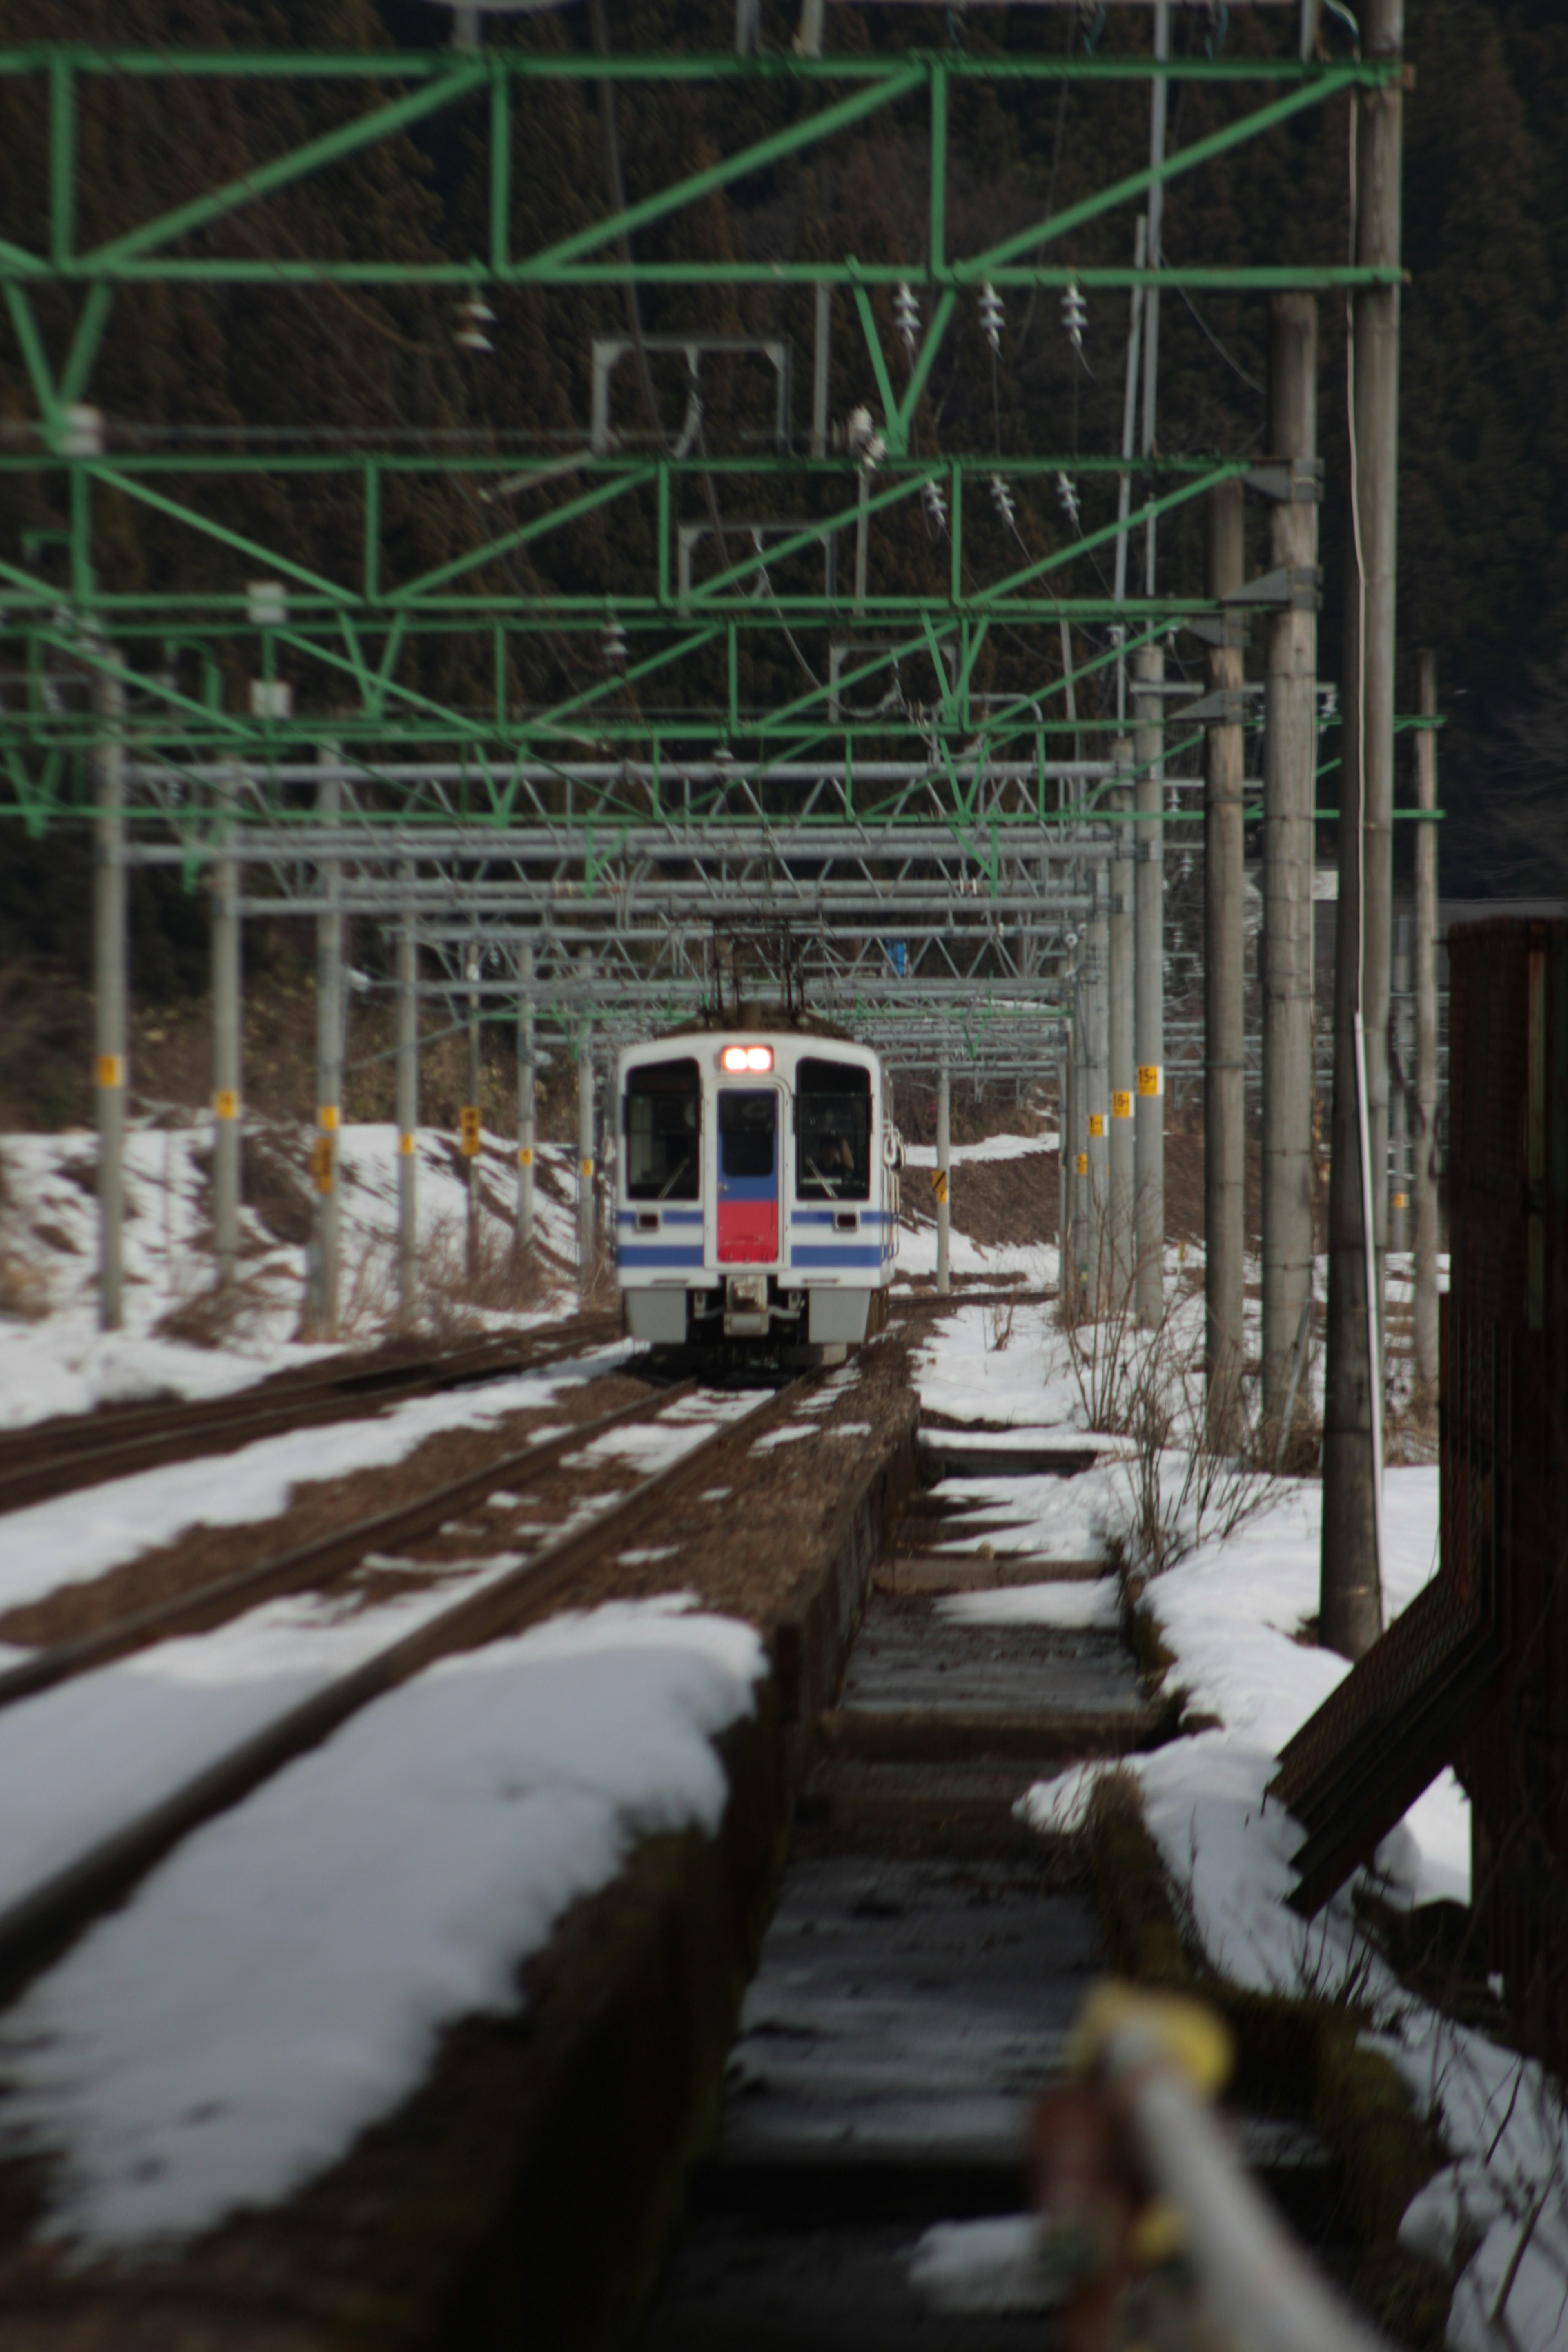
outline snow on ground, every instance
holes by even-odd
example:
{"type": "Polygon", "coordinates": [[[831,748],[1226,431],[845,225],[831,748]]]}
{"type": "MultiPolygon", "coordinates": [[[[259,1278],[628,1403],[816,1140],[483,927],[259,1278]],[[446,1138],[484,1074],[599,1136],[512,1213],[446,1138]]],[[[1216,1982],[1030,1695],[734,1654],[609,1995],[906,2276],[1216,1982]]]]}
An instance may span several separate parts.
{"type": "MultiPolygon", "coordinates": [[[[351,1587],[272,1599],[205,1634],[166,1640],[0,1711],[0,1909],[19,1899],[84,1848],[117,1830],[182,1782],[325,1683],[416,1629],[468,1589],[490,1580],[519,1562],[521,1553],[446,1564],[437,1583],[367,1608],[351,1587]]],[[[718,1423],[735,1417],[756,1402],[744,1394],[689,1399],[655,1423],[632,1423],[605,1435],[600,1459],[623,1454],[629,1465],[625,1486],[691,1448],[718,1423]]],[[[598,1513],[613,1497],[591,1496],[551,1537],[568,1532],[577,1517],[598,1513]]]]}
{"type": "Polygon", "coordinates": [[[998,1307],[958,1307],[939,1317],[912,1353],[922,1412],[963,1423],[989,1423],[1030,1429],[1068,1423],[1074,1428],[1089,1427],[1079,1392],[1057,1322],[1054,1303],[998,1307]]]}
{"type": "MultiPolygon", "coordinates": [[[[981,1162],[1002,1161],[1018,1157],[1058,1150],[1058,1138],[1054,1130],[1028,1137],[1000,1133],[971,1144],[953,1144],[950,1150],[951,1164],[956,1167],[981,1162]]],[[[935,1145],[905,1144],[905,1160],[910,1168],[933,1170],[938,1163],[935,1145]]]]}
{"type": "Polygon", "coordinates": [[[1050,1626],[1065,1630],[1115,1631],[1121,1617],[1121,1591],[1119,1579],[1109,1577],[1090,1582],[1048,1582],[989,1589],[945,1596],[936,1602],[936,1614],[956,1622],[973,1625],[1027,1624],[1050,1626]]]}
{"type": "Polygon", "coordinates": [[[750,1707],[765,1657],[752,1629],[668,1601],[605,1606],[449,1661],[376,1704],[175,1853],[124,1911],[103,1923],[8,2014],[0,2049],[7,2140],[58,2161],[48,2231],[92,2252],[194,2234],[237,2209],[277,2200],[328,2165],[420,2084],[447,2023],[518,2006],[518,1966],[542,1945],[569,1904],[609,1882],[638,1834],[719,1825],[726,1788],[711,1739],[750,1707]]]}
{"type": "MultiPolygon", "coordinates": [[[[296,1340],[305,1294],[305,1250],[281,1244],[251,1208],[242,1213],[243,1308],[225,1346],[195,1346],[162,1328],[170,1318],[197,1310],[212,1286],[208,1124],[133,1127],[125,1144],[124,1329],[106,1335],[97,1329],[96,1142],[87,1130],[0,1138],[0,1429],[133,1398],[221,1396],[286,1366],[319,1360],[326,1351],[296,1340]]],[[[395,1129],[371,1123],[342,1128],[338,1139],[343,1335],[363,1340],[384,1328],[395,1288],[397,1161],[395,1129]]],[[[417,1193],[421,1250],[433,1274],[447,1280],[460,1258],[467,1195],[446,1139],[427,1131],[419,1139],[417,1193]]],[[[537,1185],[536,1210],[541,1240],[568,1265],[575,1255],[573,1212],[537,1185]]],[[[248,1125],[250,1151],[302,1173],[309,1137],[248,1125]]],[[[489,1142],[482,1164],[489,1192],[510,1205],[513,1169],[510,1150],[489,1142]]],[[[570,1179],[570,1147],[543,1145],[538,1157],[570,1179]]]]}
{"type": "MultiPolygon", "coordinates": [[[[1212,1961],[1241,1985],[1329,1994],[1352,1985],[1374,2024],[1368,2039],[1388,2052],[1451,2159],[1411,2205],[1401,2231],[1407,2243],[1459,2272],[1447,2328],[1452,2352],[1544,2352],[1568,2345],[1568,2101],[1536,2065],[1444,2019],[1405,1990],[1361,1936],[1348,1887],[1310,1925],[1286,1908],[1300,1828],[1264,1795],[1280,1748],[1347,1672],[1345,1662],[1301,1637],[1318,1605],[1321,1488],[1316,1480],[1262,1481],[1228,1534],[1213,1531],[1144,1588],[1142,1600],[1176,1661],[1171,1677],[1213,1726],[1121,1764],[1140,1779],[1148,1822],[1212,1961]]],[[[952,1419],[1085,1428],[1089,1418],[1061,1334],[1047,1309],[1019,1309],[1005,1349],[983,1309],[943,1317],[916,1354],[922,1404],[952,1419]]],[[[1384,1843],[1377,1857],[1380,1893],[1398,1904],[1469,1900],[1469,1806],[1452,1774],[1445,1771],[1384,1843]]],[[[1083,1521],[1102,1537],[1129,1529],[1134,1498],[1127,1465],[1103,1464],[1084,1480],[944,1481],[1011,1526],[1005,1541],[1028,1554],[1059,1549],[1063,1489],[1086,1488],[1083,1521]]],[[[1405,1608],[1437,1569],[1438,1470],[1424,1465],[1389,1469],[1385,1485],[1385,1612],[1405,1608]]],[[[1101,1765],[1090,1763],[1037,1785],[1024,1804],[1041,1832],[1067,1832],[1080,1824],[1101,1765]]],[[[1160,1464],[1165,1489],[1179,1488],[1184,1462],[1173,1454],[1160,1464]]],[[[990,1622],[1011,1593],[973,1595],[990,1622]]],[[[955,2268],[985,2261],[985,2248],[953,2247],[955,2268]]],[[[1190,1507],[1176,1532],[1194,1543],[1190,1507]]]]}
{"type": "Polygon", "coordinates": [[[0,1559],[0,1610],[19,1606],[65,1584],[88,1580],[198,1524],[233,1526],[265,1520],[283,1510],[296,1484],[331,1479],[398,1462],[430,1437],[453,1429],[484,1427],[507,1412],[542,1408],[606,1369],[625,1352],[623,1342],[570,1363],[454,1392],[406,1399],[372,1415],[256,1441],[232,1454],[198,1457],[85,1488],[6,1515],[0,1559]]]}

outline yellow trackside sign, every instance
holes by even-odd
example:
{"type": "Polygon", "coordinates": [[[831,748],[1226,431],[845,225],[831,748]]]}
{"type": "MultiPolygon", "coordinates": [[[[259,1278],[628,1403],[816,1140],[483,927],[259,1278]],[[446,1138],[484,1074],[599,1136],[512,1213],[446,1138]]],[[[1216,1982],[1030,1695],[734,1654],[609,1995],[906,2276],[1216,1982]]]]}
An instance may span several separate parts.
{"type": "Polygon", "coordinates": [[[480,1111],[479,1106],[466,1105],[460,1108],[460,1143],[463,1156],[469,1158],[478,1156],[481,1148],[481,1125],[480,1111]]]}
{"type": "Polygon", "coordinates": [[[1162,1065],[1139,1066],[1137,1073],[1137,1091],[1141,1097],[1152,1097],[1163,1096],[1163,1068],[1162,1065]]]}
{"type": "Polygon", "coordinates": [[[931,1172],[931,1186],[937,1204],[946,1203],[948,1197],[948,1177],[946,1171],[939,1169],[931,1172]]]}
{"type": "Polygon", "coordinates": [[[1118,1118],[1131,1118],[1133,1098],[1131,1090],[1116,1090],[1112,1096],[1112,1117],[1118,1118]]]}

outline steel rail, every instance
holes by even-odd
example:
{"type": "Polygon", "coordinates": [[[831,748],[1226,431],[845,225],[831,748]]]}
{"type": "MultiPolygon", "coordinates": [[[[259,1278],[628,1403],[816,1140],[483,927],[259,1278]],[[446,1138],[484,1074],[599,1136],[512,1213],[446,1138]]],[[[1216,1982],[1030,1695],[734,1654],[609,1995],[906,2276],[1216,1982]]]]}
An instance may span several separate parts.
{"type": "MultiPolygon", "coordinates": [[[[571,1348],[570,1338],[558,1347],[497,1356],[494,1346],[457,1357],[337,1380],[313,1381],[293,1391],[240,1401],[215,1400],[183,1409],[150,1408],[148,1423],[102,1443],[90,1425],[50,1434],[54,1451],[6,1471],[5,1460],[30,1452],[40,1442],[37,1431],[19,1431],[0,1448],[0,1515],[137,1470],[226,1451],[262,1437],[375,1412],[386,1402],[521,1373],[571,1348]]],[[[618,1328],[618,1318],[595,1318],[609,1330],[618,1328]]]]}
{"type": "MultiPolygon", "coordinates": [[[[571,1578],[619,1531],[635,1523],[653,1501],[707,1474],[712,1454],[782,1415],[816,1374],[800,1375],[737,1420],[712,1431],[681,1456],[519,1564],[332,1680],[196,1771],[175,1789],[0,1910],[0,1996],[10,1997],[59,1956],[97,1916],[121,1903],[147,1874],[188,1834],[237,1804],[286,1764],[320,1745],[355,1714],[443,1657],[479,1646],[545,1612],[564,1598],[571,1578]]],[[[360,1556],[371,1549],[419,1512],[425,1525],[437,1524],[454,1502],[516,1472],[530,1457],[527,1450],[503,1456],[410,1504],[339,1532],[339,1550],[358,1539],[360,1556]]],[[[603,1423],[585,1425],[550,1444],[563,1452],[589,1442],[597,1428],[650,1409],[641,1400],[603,1423]]],[[[698,1385],[694,1381],[668,1391],[653,1410],[660,1412],[698,1385]]]]}

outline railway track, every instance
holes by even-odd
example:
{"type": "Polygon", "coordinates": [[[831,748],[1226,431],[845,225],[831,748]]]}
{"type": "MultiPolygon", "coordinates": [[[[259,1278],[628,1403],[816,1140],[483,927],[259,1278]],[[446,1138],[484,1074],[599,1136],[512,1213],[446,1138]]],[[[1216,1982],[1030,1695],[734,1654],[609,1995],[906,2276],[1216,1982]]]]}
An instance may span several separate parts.
{"type": "Polygon", "coordinates": [[[110,1479],[208,1454],[236,1450],[258,1439],[374,1413],[385,1405],[515,1375],[613,1339],[621,1329],[619,1312],[575,1317],[515,1339],[493,1340],[393,1364],[371,1364],[300,1379],[229,1398],[110,1408],[76,1420],[33,1425],[0,1437],[0,1514],[110,1479]]]}
{"type": "MultiPolygon", "coordinates": [[[[696,1478],[707,1476],[726,1449],[745,1445],[790,1411],[816,1375],[791,1381],[739,1416],[712,1429],[670,1463],[534,1549],[523,1560],[478,1582],[414,1630],[397,1636],[237,1742],[0,1909],[0,1997],[9,1998],[61,1954],[97,1916],[119,1904],[154,1864],[199,1826],[238,1802],[288,1762],[318,1745],[363,1706],[444,1657],[521,1629],[564,1601],[584,1568],[696,1478]]],[[[31,1656],[0,1676],[0,1711],[168,1634],[222,1618],[256,1601],[341,1575],[390,1544],[414,1542],[441,1528],[463,1503],[553,1465],[618,1425],[656,1418],[697,1391],[689,1380],[530,1445],[493,1456],[476,1470],[306,1545],[31,1656]]]]}

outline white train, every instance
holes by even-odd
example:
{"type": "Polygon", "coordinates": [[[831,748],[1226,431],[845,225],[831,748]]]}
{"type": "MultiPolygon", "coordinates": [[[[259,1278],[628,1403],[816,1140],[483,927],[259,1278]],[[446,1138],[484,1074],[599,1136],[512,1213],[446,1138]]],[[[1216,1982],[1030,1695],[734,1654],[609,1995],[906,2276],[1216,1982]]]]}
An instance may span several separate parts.
{"type": "Polygon", "coordinates": [[[620,1146],[616,1178],[616,1273],[632,1338],[658,1347],[742,1345],[737,1352],[778,1353],[784,1361],[836,1360],[882,1324],[896,1256],[901,1141],[893,1120],[890,1087],[877,1054],[827,1030],[805,1026],[677,1032],[619,1055],[620,1146]]]}

